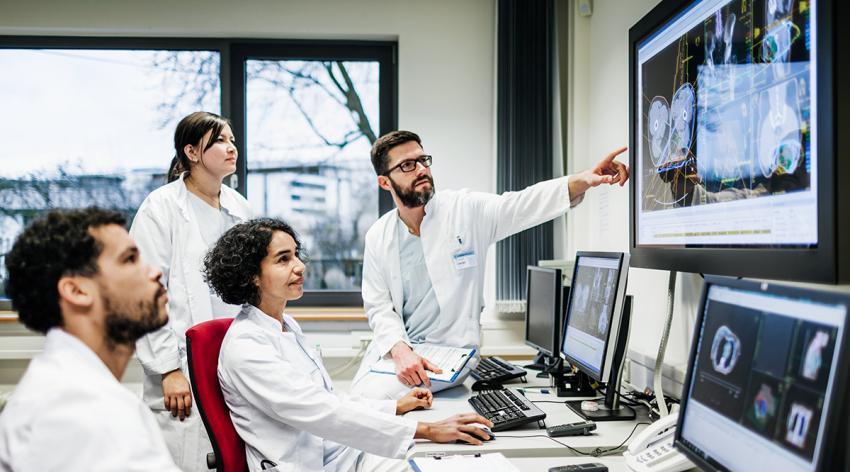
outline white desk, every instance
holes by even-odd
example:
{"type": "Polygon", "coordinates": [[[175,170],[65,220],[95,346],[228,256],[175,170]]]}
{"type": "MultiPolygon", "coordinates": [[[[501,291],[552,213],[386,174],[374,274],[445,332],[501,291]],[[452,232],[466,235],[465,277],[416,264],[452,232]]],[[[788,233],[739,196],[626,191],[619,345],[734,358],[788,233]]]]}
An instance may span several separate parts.
{"type": "Polygon", "coordinates": [[[610,457],[601,457],[597,458],[589,457],[532,458],[509,458],[509,462],[523,472],[546,472],[549,468],[557,466],[587,463],[600,463],[608,467],[609,472],[630,472],[622,456],[612,456],[610,457]]]}
{"type": "MultiPolygon", "coordinates": [[[[507,458],[508,462],[522,472],[546,472],[552,467],[590,463],[598,463],[607,467],[609,472],[630,472],[623,458],[619,457],[584,458],[578,457],[561,457],[559,458],[507,458]]],[[[468,463],[466,467],[473,467],[475,463],[468,463]]]]}
{"type": "MultiPolygon", "coordinates": [[[[440,444],[423,441],[418,441],[413,451],[412,456],[444,454],[500,452],[509,458],[536,458],[577,456],[577,453],[549,439],[544,428],[540,428],[534,423],[522,427],[495,433],[495,439],[478,446],[463,444],[440,444]]],[[[597,429],[592,435],[555,438],[559,441],[582,452],[588,453],[598,448],[607,449],[616,447],[623,443],[633,430],[638,422],[649,422],[639,415],[637,421],[597,422],[597,429]]],[[[432,409],[411,412],[404,416],[415,420],[428,421],[440,420],[455,414],[474,411],[467,401],[470,396],[476,394],[469,387],[473,382],[469,379],[466,385],[436,394],[432,409]]],[[[538,393],[534,390],[526,390],[526,396],[531,401],[558,401],[562,403],[535,403],[546,415],[546,426],[582,421],[582,419],[563,404],[564,398],[560,398],[555,395],[538,393]]],[[[527,384],[513,383],[505,385],[512,388],[535,385],[546,385],[547,380],[534,378],[534,372],[530,371],[527,384]]],[[[583,460],[576,463],[592,462],[599,458],[579,456],[583,460]]],[[[638,426],[633,438],[645,426],[638,426]]]]}

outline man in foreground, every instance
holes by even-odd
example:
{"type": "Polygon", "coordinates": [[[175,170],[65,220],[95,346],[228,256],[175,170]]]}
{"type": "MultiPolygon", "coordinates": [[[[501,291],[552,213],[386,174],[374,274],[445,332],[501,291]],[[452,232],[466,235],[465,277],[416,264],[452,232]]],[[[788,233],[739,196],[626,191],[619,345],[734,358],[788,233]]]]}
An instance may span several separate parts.
{"type": "Polygon", "coordinates": [[[159,280],[161,273],[141,260],[136,246],[125,229],[125,219],[116,212],[90,208],[84,210],[54,211],[31,225],[20,235],[5,260],[8,270],[7,292],[22,323],[29,328],[46,335],[44,350],[33,359],[0,418],[0,469],[7,471],[177,471],[150,410],[131,392],[120,384],[138,338],[164,325],[168,319],[166,309],[167,295],[159,280]]]}

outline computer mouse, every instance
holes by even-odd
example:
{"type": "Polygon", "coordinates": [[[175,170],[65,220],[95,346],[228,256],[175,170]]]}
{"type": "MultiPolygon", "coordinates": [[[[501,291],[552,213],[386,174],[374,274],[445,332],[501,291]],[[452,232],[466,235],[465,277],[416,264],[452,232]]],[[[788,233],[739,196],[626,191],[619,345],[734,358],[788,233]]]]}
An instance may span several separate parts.
{"type": "MultiPolygon", "coordinates": [[[[484,441],[489,441],[495,439],[495,436],[489,428],[485,426],[478,424],[473,424],[471,425],[485,432],[489,437],[489,439],[483,439],[478,436],[474,436],[484,441]]],[[[460,444],[468,444],[465,440],[456,440],[455,443],[460,444]]]]}

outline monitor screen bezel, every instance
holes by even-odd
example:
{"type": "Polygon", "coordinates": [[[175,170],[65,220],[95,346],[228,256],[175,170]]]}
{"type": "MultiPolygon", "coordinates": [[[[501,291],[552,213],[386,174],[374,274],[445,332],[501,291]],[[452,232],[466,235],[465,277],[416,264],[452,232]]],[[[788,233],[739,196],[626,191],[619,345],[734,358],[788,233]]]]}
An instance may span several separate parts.
{"type": "Polygon", "coordinates": [[[562,301],[563,285],[561,273],[561,269],[557,268],[549,268],[529,265],[527,267],[526,290],[525,331],[524,343],[549,357],[553,357],[557,355],[560,345],[559,334],[563,317],[562,312],[562,301]],[[531,277],[531,272],[539,272],[553,275],[555,285],[554,289],[555,295],[555,311],[553,314],[553,326],[551,344],[548,346],[541,346],[529,340],[529,325],[528,321],[530,301],[531,277]]]}
{"type": "Polygon", "coordinates": [[[569,300],[565,303],[561,317],[560,354],[562,358],[597,382],[604,382],[609,372],[613,354],[612,345],[612,332],[616,342],[618,338],[619,329],[622,318],[622,313],[625,297],[629,264],[628,259],[628,253],[618,252],[607,252],[577,251],[571,281],[575,281],[580,264],[578,260],[582,257],[592,257],[614,259],[618,260],[618,270],[617,285],[615,293],[615,302],[612,307],[611,318],[603,349],[604,354],[597,374],[591,366],[565,352],[564,345],[566,339],[569,322],[569,315],[575,293],[571,288],[569,300]]]}
{"type": "MultiPolygon", "coordinates": [[[[637,245],[639,198],[637,184],[630,185],[630,243],[631,267],[637,267],[698,273],[834,283],[850,280],[850,245],[847,241],[850,222],[838,218],[842,211],[850,209],[850,202],[845,201],[850,190],[841,188],[837,183],[850,180],[850,166],[837,164],[836,147],[837,112],[842,106],[833,100],[838,97],[846,105],[846,94],[834,93],[834,83],[840,83],[835,75],[833,5],[831,0],[817,1],[816,35],[817,47],[815,61],[817,82],[814,95],[817,102],[817,148],[819,157],[817,179],[817,217],[818,245],[812,248],[788,247],[702,247],[637,245]]],[[[640,147],[637,120],[640,91],[636,90],[638,69],[637,54],[640,43],[665,26],[679,14],[701,0],[663,0],[629,30],[629,142],[632,150],[640,147]]],[[[631,152],[629,160],[635,175],[639,171],[636,152],[631,152]]]]}
{"type": "Polygon", "coordinates": [[[681,401],[674,441],[675,447],[699,467],[705,470],[718,471],[728,470],[722,464],[707,460],[690,448],[682,438],[684,420],[688,404],[688,394],[693,377],[693,368],[697,355],[699,334],[704,321],[706,303],[710,287],[716,285],[736,289],[767,293],[785,297],[815,299],[818,303],[835,304],[843,304],[848,308],[845,314],[843,336],[839,343],[845,354],[839,357],[834,379],[830,408],[837,408],[837,411],[832,411],[826,420],[824,438],[828,438],[822,445],[821,451],[815,451],[815,468],[820,471],[825,459],[824,452],[830,448],[830,439],[836,438],[840,427],[840,419],[844,418],[848,410],[848,406],[842,406],[840,399],[845,397],[847,385],[848,368],[847,355],[850,351],[847,346],[850,317],[850,293],[830,292],[764,282],[737,279],[729,277],[706,275],[705,281],[695,322],[686,374],[681,395],[681,401]]]}

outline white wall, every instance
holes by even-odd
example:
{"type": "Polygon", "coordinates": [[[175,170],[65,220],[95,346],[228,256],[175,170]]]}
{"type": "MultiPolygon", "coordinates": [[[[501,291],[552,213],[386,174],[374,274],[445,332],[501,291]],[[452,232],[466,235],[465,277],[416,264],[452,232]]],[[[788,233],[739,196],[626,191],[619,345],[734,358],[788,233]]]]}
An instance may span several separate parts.
{"type": "MultiPolygon", "coordinates": [[[[593,14],[589,18],[573,15],[572,30],[571,136],[569,162],[571,172],[582,170],[594,164],[603,156],[616,148],[628,145],[628,29],[657,4],[658,0],[595,0],[593,4],[593,14]]],[[[629,224],[628,201],[630,181],[625,187],[598,188],[590,192],[584,203],[570,215],[568,251],[583,250],[629,251],[629,224]]],[[[666,310],[668,272],[654,270],[630,269],[628,293],[635,295],[630,344],[629,349],[654,357],[657,351],[666,310]]],[[[675,307],[674,320],[667,352],[667,363],[682,367],[687,361],[689,341],[701,285],[700,276],[680,273],[675,307]]]]}

